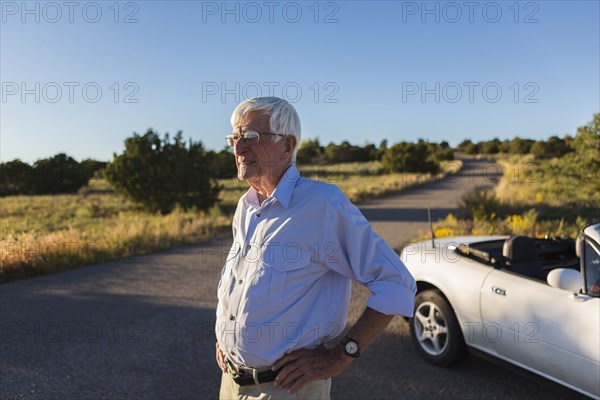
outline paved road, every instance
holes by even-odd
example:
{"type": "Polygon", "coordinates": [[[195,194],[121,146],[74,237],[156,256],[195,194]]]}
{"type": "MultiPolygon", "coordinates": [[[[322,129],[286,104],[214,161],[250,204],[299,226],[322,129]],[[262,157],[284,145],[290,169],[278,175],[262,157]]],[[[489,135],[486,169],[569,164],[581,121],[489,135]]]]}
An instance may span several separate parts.
{"type": "MultiPolygon", "coordinates": [[[[217,399],[220,372],[214,363],[214,310],[216,306],[215,292],[223,260],[231,242],[228,237],[210,243],[171,250],[118,262],[94,266],[0,286],[0,399],[217,399]]],[[[437,368],[421,360],[409,340],[407,324],[398,316],[372,347],[342,375],[334,380],[332,395],[338,399],[454,399],[556,399],[575,398],[575,394],[548,382],[538,383],[473,356],[453,369],[437,368]]],[[[399,249],[420,231],[427,229],[425,205],[431,205],[434,218],[442,217],[452,211],[462,195],[476,185],[492,185],[497,178],[496,167],[468,160],[461,176],[416,188],[362,205],[361,208],[374,227],[395,249],[399,249]]],[[[354,286],[350,322],[356,321],[364,306],[368,294],[362,287],[354,286]]]]}

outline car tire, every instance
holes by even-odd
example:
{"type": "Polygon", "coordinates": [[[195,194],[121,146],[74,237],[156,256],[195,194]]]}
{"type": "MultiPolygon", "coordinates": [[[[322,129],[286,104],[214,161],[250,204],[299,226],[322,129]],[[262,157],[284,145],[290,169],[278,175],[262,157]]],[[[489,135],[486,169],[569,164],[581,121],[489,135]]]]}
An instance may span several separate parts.
{"type": "Polygon", "coordinates": [[[448,366],[458,362],[465,358],[468,354],[460,326],[452,308],[448,302],[438,290],[427,290],[416,294],[414,316],[410,320],[411,336],[420,354],[429,361],[439,366],[448,366]]]}

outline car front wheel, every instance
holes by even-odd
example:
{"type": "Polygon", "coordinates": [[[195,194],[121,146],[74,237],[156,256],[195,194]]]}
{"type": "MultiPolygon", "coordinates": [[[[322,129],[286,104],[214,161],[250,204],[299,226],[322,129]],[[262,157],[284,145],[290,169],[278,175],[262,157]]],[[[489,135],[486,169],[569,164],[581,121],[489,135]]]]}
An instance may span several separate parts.
{"type": "Polygon", "coordinates": [[[416,346],[421,355],[432,363],[443,366],[447,366],[462,360],[467,354],[463,336],[456,317],[448,301],[436,290],[428,290],[417,294],[415,301],[415,308],[414,317],[410,320],[411,335],[416,346]]]}

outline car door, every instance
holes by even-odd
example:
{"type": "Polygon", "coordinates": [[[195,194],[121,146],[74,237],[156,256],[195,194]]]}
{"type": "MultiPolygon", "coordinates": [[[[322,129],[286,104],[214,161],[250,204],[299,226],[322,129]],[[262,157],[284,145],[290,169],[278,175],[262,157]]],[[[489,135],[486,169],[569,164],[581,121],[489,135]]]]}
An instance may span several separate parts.
{"type": "Polygon", "coordinates": [[[486,277],[481,292],[482,334],[485,340],[491,342],[500,356],[519,365],[565,384],[596,396],[600,395],[598,380],[600,373],[600,299],[584,295],[575,296],[567,291],[550,287],[547,283],[502,270],[495,270],[486,277]]]}

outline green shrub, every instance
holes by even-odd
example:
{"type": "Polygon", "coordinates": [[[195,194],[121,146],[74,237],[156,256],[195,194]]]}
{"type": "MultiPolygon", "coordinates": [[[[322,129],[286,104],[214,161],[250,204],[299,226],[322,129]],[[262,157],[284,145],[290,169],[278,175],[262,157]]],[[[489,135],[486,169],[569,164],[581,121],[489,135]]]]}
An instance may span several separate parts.
{"type": "Polygon", "coordinates": [[[389,173],[406,172],[435,173],[440,171],[439,158],[449,157],[454,155],[450,149],[437,149],[438,145],[433,145],[421,140],[416,143],[399,142],[386,150],[382,158],[382,165],[385,171],[389,173]]]}
{"type": "Polygon", "coordinates": [[[38,194],[74,193],[84,186],[106,163],[90,159],[79,162],[64,153],[60,153],[52,157],[38,160],[32,166],[18,159],[0,164],[0,196],[23,194],[29,195],[38,194]]]}
{"type": "Polygon", "coordinates": [[[375,160],[377,159],[377,149],[373,144],[368,144],[364,147],[357,146],[353,145],[346,141],[344,141],[339,145],[331,143],[326,146],[324,150],[324,156],[326,161],[331,163],[346,162],[363,162],[375,160]]]}
{"type": "Polygon", "coordinates": [[[3,196],[21,194],[33,194],[34,191],[30,181],[33,169],[30,165],[18,159],[0,164],[0,195],[3,196]]]}
{"type": "Polygon", "coordinates": [[[81,167],[80,163],[63,153],[60,153],[51,158],[38,160],[34,163],[32,177],[31,181],[34,193],[39,194],[73,193],[86,184],[93,173],[90,174],[81,167]]]}
{"type": "Polygon", "coordinates": [[[142,137],[136,133],[125,141],[125,150],[123,154],[114,156],[113,161],[108,164],[104,172],[107,179],[116,189],[151,212],[159,211],[163,214],[169,213],[178,205],[185,210],[194,208],[206,210],[215,204],[221,187],[217,183],[215,175],[215,159],[209,155],[200,142],[194,143],[191,139],[187,146],[183,141],[181,132],[177,133],[172,143],[167,133],[162,139],[149,129],[142,137]]]}
{"type": "Polygon", "coordinates": [[[324,150],[322,146],[320,146],[319,139],[317,138],[313,140],[309,140],[311,139],[301,141],[297,154],[297,162],[302,163],[313,163],[318,162],[321,157],[324,150]]]}
{"type": "Polygon", "coordinates": [[[502,204],[493,191],[483,189],[478,187],[474,191],[470,192],[463,196],[459,205],[459,209],[465,218],[471,218],[477,220],[493,219],[495,216],[507,213],[507,206],[502,204]]]}

